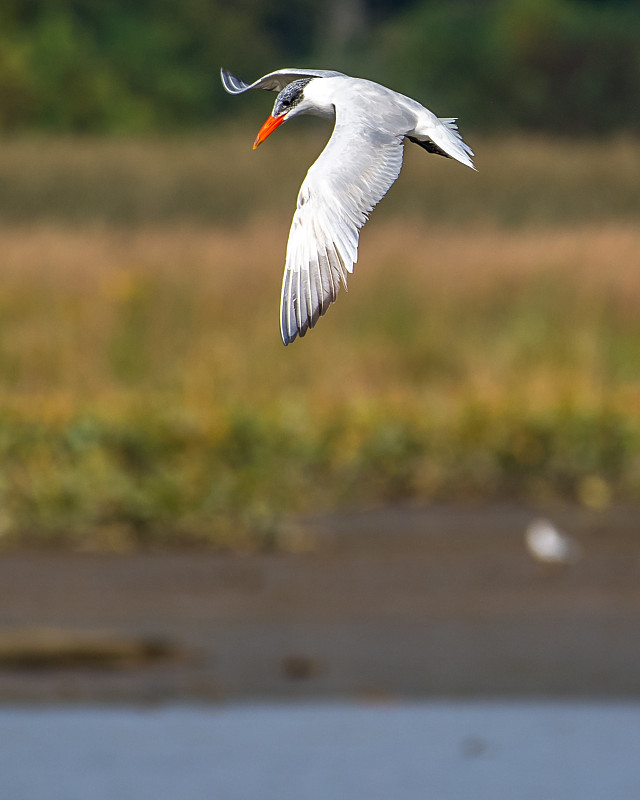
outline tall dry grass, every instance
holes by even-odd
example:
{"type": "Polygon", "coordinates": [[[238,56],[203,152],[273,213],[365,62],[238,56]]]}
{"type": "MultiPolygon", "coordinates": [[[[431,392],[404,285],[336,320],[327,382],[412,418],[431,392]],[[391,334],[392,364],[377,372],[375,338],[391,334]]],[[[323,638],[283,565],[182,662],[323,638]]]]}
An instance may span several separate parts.
{"type": "MultiPolygon", "coordinates": [[[[250,148],[260,120],[255,121],[255,131],[246,124],[195,139],[4,139],[0,147],[0,223],[11,224],[39,221],[72,224],[146,225],[180,222],[190,224],[241,224],[254,216],[292,213],[298,188],[310,163],[322,149],[330,133],[330,126],[322,120],[294,120],[255,152],[250,148]]],[[[640,210],[640,142],[630,138],[596,141],[548,140],[521,137],[483,140],[463,131],[476,152],[477,174],[449,160],[429,155],[413,144],[405,147],[405,166],[400,177],[376,212],[376,218],[411,217],[422,225],[438,222],[525,225],[589,224],[637,220],[640,210]]]]}
{"type": "Polygon", "coordinates": [[[240,158],[238,140],[209,142],[48,144],[9,143],[17,162],[0,155],[0,177],[22,197],[23,211],[8,213],[8,192],[0,179],[0,271],[0,535],[5,541],[119,548],[142,544],[205,542],[226,547],[278,543],[279,521],[292,512],[411,498],[576,500],[593,507],[640,498],[640,322],[639,233],[632,221],[638,199],[630,189],[640,150],[630,142],[609,143],[609,175],[595,158],[602,146],[496,142],[476,148],[495,168],[476,175],[440,158],[424,159],[428,183],[410,159],[397,187],[362,232],[359,262],[349,288],[308,336],[285,349],[278,338],[278,302],[286,238],[301,162],[282,172],[283,143],[257,163],[254,152],[240,158]],[[206,214],[190,213],[199,195],[207,200],[206,214]],[[74,213],[56,204],[61,191],[74,213]],[[44,183],[52,193],[36,207],[44,183]],[[583,217],[568,206],[573,192],[583,217]]]}
{"type": "Polygon", "coordinates": [[[640,243],[640,234],[633,226],[516,231],[482,227],[461,231],[444,226],[424,231],[409,223],[390,222],[364,230],[359,263],[349,288],[306,338],[284,351],[276,329],[286,225],[261,221],[236,229],[170,228],[77,230],[47,227],[0,230],[3,265],[0,366],[4,403],[17,399],[22,408],[55,391],[72,402],[112,403],[117,395],[130,396],[146,385],[150,391],[176,393],[197,405],[223,399],[252,406],[301,392],[305,403],[325,407],[333,401],[350,402],[359,395],[407,402],[446,391],[449,403],[466,403],[468,394],[487,402],[516,390],[527,409],[552,404],[569,394],[582,404],[615,403],[634,386],[640,372],[636,339],[640,280],[633,262],[640,243]]]}

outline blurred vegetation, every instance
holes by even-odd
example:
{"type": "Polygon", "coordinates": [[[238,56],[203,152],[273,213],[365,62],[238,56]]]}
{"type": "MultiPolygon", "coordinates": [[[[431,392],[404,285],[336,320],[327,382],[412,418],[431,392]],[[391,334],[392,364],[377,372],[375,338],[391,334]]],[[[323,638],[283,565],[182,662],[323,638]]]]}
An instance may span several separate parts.
{"type": "MultiPolygon", "coordinates": [[[[266,212],[285,222],[291,219],[298,190],[310,163],[317,157],[332,130],[329,121],[297,119],[270,138],[267,149],[253,151],[251,146],[262,117],[241,125],[232,125],[207,136],[134,138],[41,137],[5,138],[0,149],[0,225],[27,224],[37,221],[70,225],[111,224],[131,226],[171,223],[239,225],[266,212]]],[[[411,143],[405,148],[404,167],[399,179],[374,213],[374,220],[393,217],[412,218],[422,226],[437,222],[459,223],[484,222],[509,226],[582,224],[612,221],[636,221],[640,215],[640,143],[630,137],[572,142],[531,137],[482,137],[468,139],[476,151],[477,175],[446,159],[432,157],[411,143]]]]}
{"type": "Polygon", "coordinates": [[[640,8],[636,2],[584,0],[402,0],[259,1],[176,0],[4,0],[0,8],[0,271],[0,544],[49,544],[120,550],[139,546],[205,544],[221,547],[287,547],[284,523],[292,514],[398,501],[488,501],[510,499],[541,504],[571,501],[596,510],[616,502],[640,503],[640,282],[637,277],[640,164],[640,8]],[[277,330],[279,289],[289,221],[300,181],[331,130],[325,122],[299,120],[255,154],[250,143],[272,97],[228,98],[219,84],[221,64],[250,79],[280,66],[324,66],[370,77],[421,99],[438,114],[461,116],[465,136],[477,152],[478,174],[408,146],[402,175],[362,233],[360,261],[350,288],[308,337],[284,351],[277,330]]]}
{"type": "Polygon", "coordinates": [[[205,544],[220,547],[289,547],[286,522],[292,514],[401,501],[483,502],[509,499],[545,505],[569,501],[597,510],[614,503],[640,502],[640,297],[637,181],[640,147],[629,139],[608,140],[606,170],[597,158],[600,144],[545,144],[535,139],[486,140],[479,149],[484,166],[479,174],[414,148],[407,153],[407,169],[361,234],[360,262],[349,286],[312,333],[284,350],[276,327],[283,257],[296,186],[321,138],[314,133],[293,149],[285,134],[259,154],[235,134],[208,140],[99,141],[30,139],[7,141],[0,159],[0,244],[3,291],[0,297],[0,543],[123,550],[140,546],[205,544]],[[290,174],[277,178],[285,152],[290,174]]]}
{"type": "Polygon", "coordinates": [[[420,99],[442,116],[459,115],[468,129],[502,130],[513,128],[581,134],[637,130],[640,126],[640,6],[633,0],[436,0],[293,0],[284,3],[273,0],[181,0],[4,0],[0,7],[0,131],[34,130],[64,132],[139,132],[202,128],[260,102],[253,97],[233,102],[222,92],[217,71],[222,64],[251,79],[280,66],[322,66],[371,77],[420,99]]]}

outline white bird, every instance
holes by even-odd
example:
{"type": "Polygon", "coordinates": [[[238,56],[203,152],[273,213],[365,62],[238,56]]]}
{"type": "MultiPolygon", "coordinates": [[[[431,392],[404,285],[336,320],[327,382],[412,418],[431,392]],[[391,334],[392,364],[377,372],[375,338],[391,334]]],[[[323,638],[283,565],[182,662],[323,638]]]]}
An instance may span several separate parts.
{"type": "Polygon", "coordinates": [[[532,556],[541,561],[550,563],[563,564],[577,563],[582,556],[582,548],[576,540],[558,529],[553,523],[546,519],[535,519],[528,525],[525,535],[526,545],[532,556]]]}
{"type": "Polygon", "coordinates": [[[420,145],[429,152],[455,159],[472,168],[472,150],[462,141],[454,118],[439,118],[416,101],[370,81],[351,77],[335,71],[304,69],[282,69],[268,74],[249,85],[223,68],[220,75],[226,92],[237,94],[256,88],[279,92],[272,112],[260,130],[253,145],[254,150],[282,123],[304,113],[335,119],[335,126],[328,144],[309,170],[300,190],[288,240],[281,299],[281,335],[285,345],[304,335],[336,299],[341,283],[346,287],[347,277],[356,263],[359,231],[374,208],[395,181],[401,169],[405,139],[420,145]]]}

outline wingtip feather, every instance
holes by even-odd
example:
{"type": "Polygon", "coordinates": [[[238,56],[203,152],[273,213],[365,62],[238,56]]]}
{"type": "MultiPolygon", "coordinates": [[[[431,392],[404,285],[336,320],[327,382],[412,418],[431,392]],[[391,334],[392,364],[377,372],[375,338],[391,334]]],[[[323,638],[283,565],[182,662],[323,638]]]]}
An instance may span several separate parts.
{"type": "Polygon", "coordinates": [[[228,69],[221,67],[220,73],[223,86],[226,91],[230,94],[236,94],[244,92],[250,86],[246,82],[232,74],[228,69]]]}

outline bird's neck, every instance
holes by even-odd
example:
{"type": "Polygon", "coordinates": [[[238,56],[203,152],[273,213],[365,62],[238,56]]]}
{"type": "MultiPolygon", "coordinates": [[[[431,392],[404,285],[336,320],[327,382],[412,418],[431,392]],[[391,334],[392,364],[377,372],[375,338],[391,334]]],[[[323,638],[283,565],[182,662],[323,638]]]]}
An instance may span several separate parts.
{"type": "Polygon", "coordinates": [[[315,78],[310,81],[305,88],[304,95],[307,102],[306,113],[333,119],[335,116],[335,88],[334,86],[335,78],[315,78]]]}

